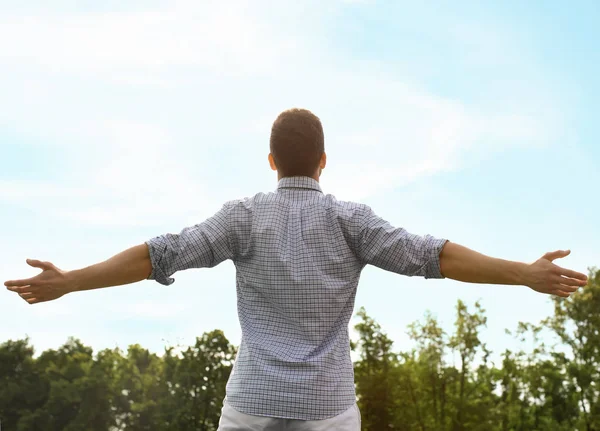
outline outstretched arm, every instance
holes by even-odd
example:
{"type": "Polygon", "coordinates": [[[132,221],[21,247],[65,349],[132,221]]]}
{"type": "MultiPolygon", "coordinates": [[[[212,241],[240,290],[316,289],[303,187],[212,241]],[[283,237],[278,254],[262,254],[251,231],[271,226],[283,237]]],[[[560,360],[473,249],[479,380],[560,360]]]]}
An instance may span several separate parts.
{"type": "Polygon", "coordinates": [[[63,271],[51,263],[28,259],[27,263],[31,266],[43,270],[37,276],[27,279],[5,281],[5,286],[10,290],[19,294],[23,299],[32,304],[57,299],[68,293],[80,291],[134,283],[148,278],[152,270],[148,246],[146,243],[129,248],[105,261],[82,269],[71,271],[63,271]]]}
{"type": "Polygon", "coordinates": [[[486,284],[519,285],[527,286],[538,292],[566,297],[587,283],[587,276],[578,272],[560,267],[551,262],[556,259],[568,256],[570,251],[558,251],[546,253],[542,258],[531,264],[509,261],[490,257],[454,243],[447,242],[440,253],[440,268],[443,276],[452,279],[464,282],[486,284]]]}
{"type": "Polygon", "coordinates": [[[153,238],[143,244],[132,247],[103,262],[76,271],[63,271],[51,263],[27,259],[29,265],[43,270],[37,276],[27,279],[5,281],[8,290],[18,293],[24,300],[31,304],[57,299],[68,293],[133,283],[147,279],[152,279],[164,285],[172,284],[174,280],[171,276],[176,272],[192,268],[212,267],[231,257],[232,253],[229,245],[228,214],[231,204],[228,203],[217,213],[200,224],[185,228],[178,234],[165,234],[153,238]]]}
{"type": "Polygon", "coordinates": [[[583,274],[557,266],[551,262],[558,258],[566,257],[571,251],[559,251],[548,253],[532,264],[521,263],[489,257],[452,242],[427,235],[423,236],[411,234],[402,228],[396,228],[373,212],[370,208],[366,207],[366,212],[361,225],[360,234],[356,240],[358,254],[365,264],[370,264],[386,270],[409,276],[422,276],[426,278],[448,278],[464,282],[484,284],[515,285],[524,285],[538,292],[566,297],[587,283],[587,277],[583,274]]]}
{"type": "Polygon", "coordinates": [[[148,245],[144,243],[130,248],[118,254],[103,262],[82,269],[69,272],[67,278],[71,281],[74,291],[88,290],[107,287],[123,285],[133,283],[147,279],[152,271],[152,267],[149,254],[148,245]]]}

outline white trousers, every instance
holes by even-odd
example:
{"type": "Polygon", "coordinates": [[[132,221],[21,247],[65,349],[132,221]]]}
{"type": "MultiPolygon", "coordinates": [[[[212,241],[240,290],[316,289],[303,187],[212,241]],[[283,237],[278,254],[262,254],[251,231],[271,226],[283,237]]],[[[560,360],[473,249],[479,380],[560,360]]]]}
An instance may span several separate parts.
{"type": "Polygon", "coordinates": [[[249,415],[237,411],[225,400],[219,424],[218,431],[361,431],[361,416],[357,405],[355,404],[347,410],[339,415],[328,419],[309,421],[277,418],[249,415]]]}

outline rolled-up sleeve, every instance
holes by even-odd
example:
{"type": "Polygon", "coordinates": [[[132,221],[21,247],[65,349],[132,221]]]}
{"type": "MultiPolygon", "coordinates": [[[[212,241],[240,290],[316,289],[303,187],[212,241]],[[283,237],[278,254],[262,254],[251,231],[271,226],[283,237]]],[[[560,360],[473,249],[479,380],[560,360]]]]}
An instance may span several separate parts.
{"type": "Polygon", "coordinates": [[[447,240],[434,237],[430,235],[421,236],[410,233],[402,228],[394,227],[388,222],[375,214],[370,208],[366,207],[360,231],[359,250],[359,255],[365,264],[370,264],[385,270],[408,276],[421,276],[425,278],[443,278],[440,267],[440,254],[447,240]]]}
{"type": "Polygon", "coordinates": [[[227,202],[220,211],[200,224],[185,228],[178,234],[169,233],[155,237],[147,241],[152,267],[152,271],[148,279],[156,281],[164,285],[171,285],[175,280],[171,276],[178,271],[194,268],[214,267],[225,260],[232,258],[230,242],[229,215],[231,204],[227,202]]]}

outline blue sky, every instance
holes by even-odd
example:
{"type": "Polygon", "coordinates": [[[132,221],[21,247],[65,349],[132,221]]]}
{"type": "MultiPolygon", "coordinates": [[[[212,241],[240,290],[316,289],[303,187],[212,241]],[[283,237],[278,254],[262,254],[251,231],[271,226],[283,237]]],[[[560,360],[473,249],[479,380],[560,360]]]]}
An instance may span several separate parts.
{"type": "MultiPolygon", "coordinates": [[[[598,131],[600,55],[597,47],[600,7],[594,2],[463,2],[450,4],[384,1],[196,2],[186,0],[166,2],[54,2],[0,3],[0,140],[3,168],[0,172],[0,225],[4,246],[0,250],[0,279],[24,277],[37,273],[23,262],[27,257],[48,260],[65,269],[79,268],[102,260],[158,234],[176,232],[213,214],[225,201],[276,188],[276,177],[267,164],[269,126],[279,112],[294,105],[311,109],[323,120],[329,164],[322,177],[324,192],[370,204],[377,213],[415,233],[439,235],[496,257],[532,262],[547,251],[569,248],[574,252],[559,264],[581,271],[600,263],[597,187],[600,182],[598,131]]],[[[226,262],[215,269],[180,272],[170,288],[150,282],[70,295],[54,302],[29,306],[7,290],[0,294],[0,340],[30,336],[37,349],[57,347],[72,334],[98,349],[139,343],[155,351],[176,343],[189,344],[204,331],[220,327],[236,345],[241,337],[235,306],[234,266],[226,262]]],[[[503,331],[522,321],[536,322],[552,312],[550,300],[523,287],[466,285],[447,280],[424,281],[367,268],[361,280],[355,309],[364,306],[403,350],[409,347],[405,327],[431,310],[450,331],[457,299],[482,302],[489,320],[484,340],[496,353],[515,344],[503,331]]]]}

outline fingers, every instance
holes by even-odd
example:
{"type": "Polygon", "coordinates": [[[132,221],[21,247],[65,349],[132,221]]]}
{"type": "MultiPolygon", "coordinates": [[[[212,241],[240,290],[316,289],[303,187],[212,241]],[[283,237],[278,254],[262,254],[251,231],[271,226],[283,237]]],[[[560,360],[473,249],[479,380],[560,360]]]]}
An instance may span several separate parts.
{"type": "Polygon", "coordinates": [[[47,301],[49,299],[43,299],[45,298],[39,296],[39,291],[38,293],[32,292],[25,292],[17,294],[21,297],[21,298],[29,304],[34,304],[47,301]]]}
{"type": "Polygon", "coordinates": [[[576,279],[582,281],[587,282],[588,277],[584,274],[571,270],[557,266],[556,266],[558,274],[572,279],[576,279]]]}
{"type": "Polygon", "coordinates": [[[562,284],[561,283],[557,283],[552,286],[554,290],[559,291],[563,291],[571,293],[576,292],[579,288],[578,286],[574,286],[562,284]]]}
{"type": "Polygon", "coordinates": [[[23,298],[27,303],[32,304],[36,304],[50,301],[56,298],[40,297],[29,297],[27,298],[23,298]]]}
{"type": "Polygon", "coordinates": [[[556,283],[552,285],[552,290],[548,292],[549,294],[565,298],[567,298],[578,290],[579,290],[580,286],[574,285],[568,285],[560,283],[556,283]]]}
{"type": "Polygon", "coordinates": [[[35,285],[38,280],[39,280],[39,275],[27,279],[13,280],[6,281],[4,284],[6,286],[26,286],[35,285]]]}
{"type": "Polygon", "coordinates": [[[8,286],[7,289],[18,294],[25,301],[30,304],[35,304],[49,301],[61,296],[62,295],[53,295],[51,291],[49,293],[46,286],[8,286]]]}
{"type": "Polygon", "coordinates": [[[13,292],[17,293],[36,292],[40,290],[41,289],[37,286],[26,285],[24,286],[7,286],[7,290],[13,291],[13,292]]]}
{"type": "Polygon", "coordinates": [[[34,304],[48,301],[50,299],[46,297],[41,296],[40,295],[32,292],[28,292],[26,293],[20,293],[19,296],[29,304],[34,304]]]}
{"type": "Polygon", "coordinates": [[[565,277],[561,276],[557,276],[552,278],[553,283],[561,284],[569,286],[573,286],[582,287],[586,285],[586,281],[578,279],[565,277]]]}
{"type": "Polygon", "coordinates": [[[563,258],[569,255],[570,254],[570,250],[559,250],[552,252],[548,252],[542,257],[547,260],[552,261],[559,258],[563,258]]]}
{"type": "Polygon", "coordinates": [[[25,291],[26,287],[9,287],[9,290],[16,292],[20,297],[28,303],[31,304],[42,302],[44,302],[37,298],[36,297],[37,293],[35,292],[29,291],[25,291]]]}
{"type": "MultiPolygon", "coordinates": [[[[39,279],[40,273],[38,275],[27,279],[13,280],[9,280],[4,282],[4,286],[21,286],[34,285],[39,279]]],[[[44,271],[52,269],[56,269],[52,263],[31,259],[26,259],[27,264],[33,267],[41,269],[44,271]]]]}
{"type": "Polygon", "coordinates": [[[4,285],[7,287],[11,286],[15,287],[22,286],[27,286],[34,285],[36,281],[37,276],[28,279],[14,280],[10,280],[5,282],[4,285]]]}
{"type": "Polygon", "coordinates": [[[39,260],[31,259],[26,259],[26,263],[31,266],[37,268],[44,270],[47,270],[52,269],[53,265],[49,262],[44,262],[39,260]]]}

